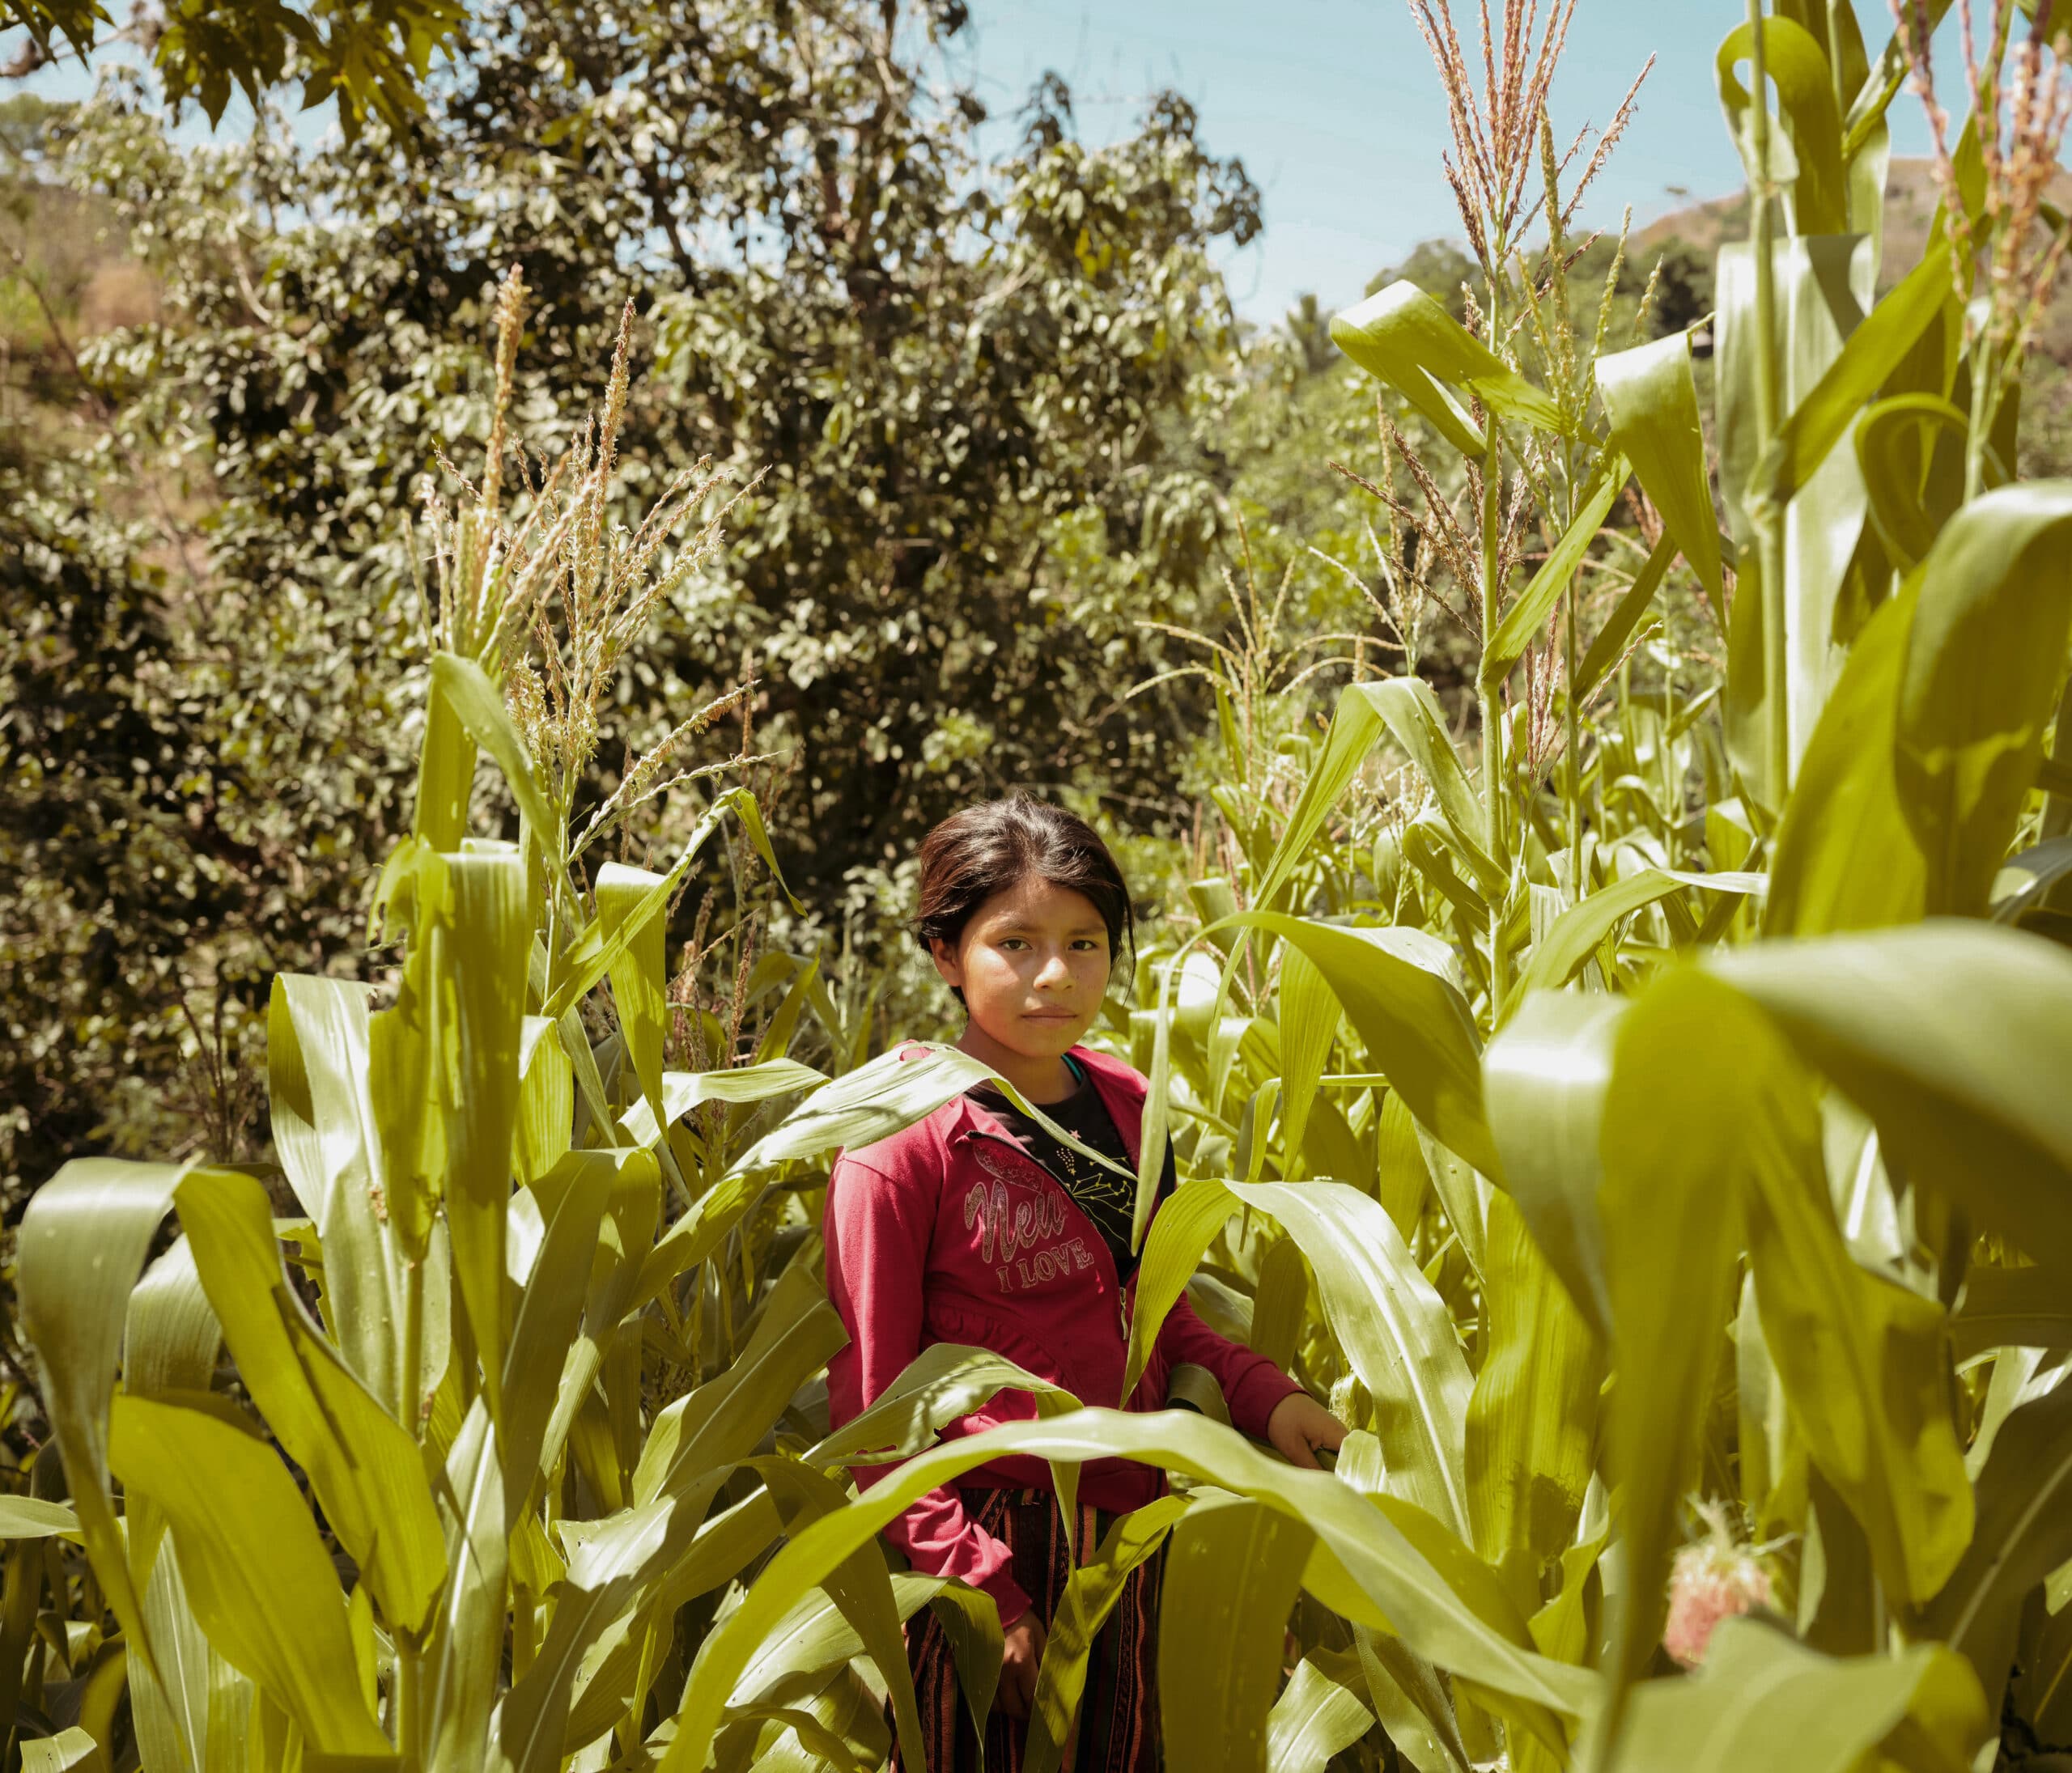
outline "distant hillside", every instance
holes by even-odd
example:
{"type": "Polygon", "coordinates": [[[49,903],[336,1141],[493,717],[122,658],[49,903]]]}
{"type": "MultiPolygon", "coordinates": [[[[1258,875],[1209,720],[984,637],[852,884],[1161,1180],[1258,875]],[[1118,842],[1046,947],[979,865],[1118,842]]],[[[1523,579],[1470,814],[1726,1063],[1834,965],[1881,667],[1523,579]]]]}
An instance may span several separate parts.
{"type": "MultiPolygon", "coordinates": [[[[1895,158],[1889,170],[1880,287],[1887,287],[1918,261],[1938,200],[1930,161],[1926,159],[1895,158]]],[[[1739,193],[1675,210],[1649,225],[1637,237],[1641,263],[1673,241],[1680,241],[1710,255],[1723,240],[1746,238],[1747,211],[1746,193],[1739,193]]],[[[2072,364],[2072,277],[2061,278],[2040,339],[2042,350],[2061,364],[2072,364]]],[[[2051,200],[2061,206],[2072,203],[2072,174],[2061,171],[2052,186],[2051,200]]]]}

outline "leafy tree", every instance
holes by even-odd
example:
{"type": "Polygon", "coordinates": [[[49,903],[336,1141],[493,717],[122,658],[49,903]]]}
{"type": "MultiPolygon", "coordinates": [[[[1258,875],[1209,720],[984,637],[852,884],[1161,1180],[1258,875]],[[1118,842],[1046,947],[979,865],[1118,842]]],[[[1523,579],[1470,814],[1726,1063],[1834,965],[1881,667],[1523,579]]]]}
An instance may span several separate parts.
{"type": "MultiPolygon", "coordinates": [[[[405,528],[411,507],[441,479],[432,440],[487,431],[481,353],[495,278],[516,262],[535,292],[512,424],[535,454],[563,443],[630,299],[653,369],[623,418],[627,516],[703,457],[756,486],[729,520],[737,541],[721,566],[690,573],[621,685],[590,793],[609,794],[621,763],[751,669],[762,683],[749,742],[799,761],[769,809],[775,841],[806,900],[881,921],[895,899],[881,872],[954,804],[1020,783],[1154,812],[1169,805],[1185,703],[1119,702],[1157,647],[1140,622],[1189,617],[1220,535],[1216,435],[1229,397],[1230,318],[1208,248],[1257,229],[1257,197],[1239,166],[1208,155],[1182,100],[1157,99],[1134,138],[1098,151],[1078,141],[1061,83],[1038,90],[1012,150],[987,163],[976,152],[977,101],[931,84],[932,40],[962,27],[962,9],[667,4],[625,13],[570,0],[553,7],[486,7],[453,66],[428,80],[425,124],[406,142],[377,119],[358,147],[302,153],[270,125],[232,151],[182,152],[134,85],[45,129],[32,174],[110,203],[158,278],[167,319],[79,346],[96,440],[85,455],[41,467],[52,510],[74,512],[108,558],[148,579],[164,625],[137,640],[187,686],[145,701],[175,751],[238,764],[244,785],[194,797],[296,849],[299,873],[269,876],[264,934],[230,969],[247,998],[310,931],[347,967],[374,864],[411,775],[421,560],[405,528]]],[[[58,1069],[36,1087],[91,1104],[115,1056],[79,1048],[26,979],[10,1014],[58,1069]]],[[[99,863],[45,886],[83,922],[103,889],[99,863]]],[[[23,536],[14,596],[49,599],[48,549],[23,536]]],[[[8,1167],[28,1174],[88,1135],[83,1121],[8,1167]]],[[[252,936],[261,900],[234,893],[210,914],[252,936]]],[[[52,757],[89,804],[102,765],[52,757]]],[[[111,939],[150,948],[147,922],[111,939]]],[[[674,841],[658,825],[627,853],[674,841]]],[[[168,785],[179,826],[189,787],[168,785]]]]}
{"type": "Polygon", "coordinates": [[[450,45],[465,15],[460,0],[315,0],[298,8],[281,0],[186,0],[161,15],[140,7],[134,23],[119,33],[101,0],[0,0],[0,27],[19,27],[28,39],[5,70],[23,75],[52,58],[61,39],[83,60],[116,35],[137,37],[148,48],[168,98],[176,107],[190,98],[199,102],[213,122],[220,119],[235,87],[257,107],[268,91],[299,76],[306,107],[337,98],[340,119],[350,137],[370,112],[400,128],[425,109],[420,91],[435,51],[450,45]]]}

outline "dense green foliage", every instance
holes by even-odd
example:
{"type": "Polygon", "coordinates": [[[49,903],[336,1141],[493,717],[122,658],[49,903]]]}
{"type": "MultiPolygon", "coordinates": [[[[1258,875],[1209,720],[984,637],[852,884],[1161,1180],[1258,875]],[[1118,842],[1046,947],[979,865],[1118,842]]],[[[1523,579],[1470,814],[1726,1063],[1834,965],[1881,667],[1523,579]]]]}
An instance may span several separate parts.
{"type": "MultiPolygon", "coordinates": [[[[666,554],[620,515],[618,439],[659,421],[615,358],[598,429],[557,421],[530,354],[555,350],[554,262],[533,326],[505,285],[495,377],[453,376],[465,490],[409,543],[376,535],[343,492],[298,580],[313,601],[429,563],[422,627],[382,630],[416,717],[376,897],[384,990],[282,966],[267,998],[271,1157],[248,1164],[76,1160],[37,1191],[20,1228],[19,1319],[51,1436],[1,1507],[0,1673],[45,1764],[305,1767],[868,1767],[915,1728],[898,1622],[928,1606],[950,1627],[971,1706],[991,1702],[1000,1622],[983,1597],[887,1567],[874,1534],[903,1502],[1003,1451],[1153,1462],[1174,1489],[1083,1555],[1072,1605],[1093,1613],[1146,1547],[1170,1546],[1160,1675],[1170,1764],[1205,1771],[1736,1765],[1908,1773],[2049,1762],[2072,1736],[2072,1412],[2065,1251],[2072,1246],[2072,481],[2019,477],[2026,368],[2065,225],[2042,192],[2064,129],[2040,39],[2009,106],[1989,89],[1939,169],[1940,213],[1882,290],[1865,242],[1885,221],[1884,121],[1906,56],[1870,57],[1846,9],[1794,0],[1726,40],[1721,93],[1757,200],[1717,257],[1701,367],[1692,293],[1568,239],[1575,187],[1544,114],[1555,52],[1507,38],[1487,92],[1433,8],[1469,258],[1379,286],[1327,327],[1303,312],[1255,365],[1250,396],[1352,472],[1306,540],[1323,479],[1252,459],[1230,481],[1231,619],[1168,622],[1142,701],[1204,710],[1189,770],[1201,812],[1162,857],[1170,906],[1098,1036],[1151,1074],[1141,1207],[1170,1143],[1183,1180],[1148,1235],[1129,1334],[1139,1358],[1178,1296],[1329,1398],[1355,1430],[1331,1474],[1293,1471],[1202,1411],[1133,1416],[1046,1391],[1041,1419],[936,1446],[940,1427],[1025,1375],[983,1351],[932,1347],[864,1419],[830,1436],[818,1372],[841,1333],[821,1292],[817,1224],[828,1157],[924,1115],[983,1074],[953,1049],[888,1064],[856,983],[790,945],[789,894],[828,889],[816,791],[720,743],[745,696],[714,627],[659,613],[715,568],[724,477],[669,479],[629,445],[622,477],[689,536],[666,554]],[[627,763],[597,767],[623,686],[658,643],[681,731],[626,719],[627,763]],[[671,909],[694,870],[726,884],[679,948],[671,909]],[[517,476],[519,436],[569,439],[550,478],[517,476]],[[848,1468],[897,1457],[901,1474],[859,1496],[848,1468]]],[[[40,507],[28,592],[151,642],[160,613],[134,554],[91,552],[40,507]]],[[[1059,1765],[1085,1648],[1059,1631],[1042,1669],[1030,1765],[1059,1765]]],[[[138,681],[65,669],[60,645],[18,653],[119,740],[138,681]]],[[[732,508],[746,583],[789,546],[782,489],[732,508]]],[[[231,540],[286,520],[226,494],[210,516],[231,540]]],[[[774,694],[739,749],[801,711],[774,694]]],[[[1201,435],[1161,441],[1204,487],[1201,435]]]]}
{"type": "MultiPolygon", "coordinates": [[[[974,101],[926,86],[910,31],[860,7],[795,19],[784,7],[646,7],[614,19],[574,6],[482,11],[463,61],[428,85],[429,120],[412,139],[300,155],[271,134],[222,153],[177,151],[141,98],[120,96],[24,131],[20,239],[33,246],[57,202],[134,244],[156,283],[145,321],[78,343],[43,328],[49,380],[80,408],[7,481],[6,647],[14,706],[49,698],[48,673],[111,685],[146,733],[65,719],[62,742],[11,728],[5,769],[6,1101],[19,1105],[0,1159],[14,1186],[96,1139],[134,1151],[180,1138],[164,1109],[185,1046],[184,985],[204,1022],[224,1002],[234,1047],[281,965],[350,966],[369,883],[404,810],[422,683],[408,527],[427,487],[452,498],[432,452],[487,428],[482,350],[494,282],[515,261],[534,291],[514,425],[535,452],[564,441],[633,299],[646,375],[623,421],[627,511],[703,456],[758,485],[737,511],[737,547],[684,583],[621,685],[593,794],[635,753],[747,672],[757,676],[756,743],[796,760],[769,817],[823,923],[891,902],[885,870],[951,805],[1014,782],[1068,786],[1164,808],[1187,705],[1119,701],[1141,662],[1140,618],[1195,617],[1218,528],[1214,439],[1230,339],[1208,244],[1258,225],[1242,171],[1207,155],[1181,100],[1157,100],[1136,136],[1097,152],[1075,140],[1062,87],[1035,95],[1016,145],[991,165],[973,161],[974,101]],[[85,573],[144,611],[127,628],[78,614],[85,573]]],[[[53,239],[11,288],[19,302],[37,277],[91,296],[94,261],[53,239]]]]}

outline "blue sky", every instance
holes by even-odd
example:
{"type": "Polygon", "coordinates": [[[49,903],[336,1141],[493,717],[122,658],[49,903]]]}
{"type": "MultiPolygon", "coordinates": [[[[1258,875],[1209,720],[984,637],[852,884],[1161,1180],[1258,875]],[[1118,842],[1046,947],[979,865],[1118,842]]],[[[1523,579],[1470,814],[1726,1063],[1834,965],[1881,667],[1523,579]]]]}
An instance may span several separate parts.
{"type": "MultiPolygon", "coordinates": [[[[1266,231],[1254,247],[1225,256],[1231,295],[1241,314],[1271,323],[1306,289],[1335,307],[1357,298],[1368,278],[1423,240],[1460,231],[1439,160],[1447,129],[1437,78],[1404,0],[972,0],[973,23],[955,63],[996,110],[1010,109],[1047,67],[1072,84],[1082,132],[1096,138],[1126,129],[1151,91],[1177,87],[1197,104],[1204,139],[1216,153],[1240,155],[1263,195],[1266,231]]],[[[1625,203],[1641,224],[1692,198],[1726,194],[1741,178],[1714,91],[1712,63],[1717,44],[1747,14],[1743,0],[1580,0],[1553,102],[1557,137],[1606,121],[1651,51],[1658,55],[1633,123],[1586,206],[1591,223],[1615,226],[1625,203]]],[[[1903,92],[1893,106],[1897,152],[1926,152],[1917,100],[1903,92]]],[[[1875,55],[1891,34],[1883,0],[1857,0],[1865,37],[1875,55]]],[[[1472,31],[1473,0],[1454,0],[1464,38],[1472,31]]]]}
{"type": "MultiPolygon", "coordinates": [[[[949,49],[953,77],[974,87],[995,113],[986,145],[1004,149],[1013,139],[1012,114],[1046,70],[1056,70],[1072,84],[1081,133],[1098,142],[1128,131],[1154,91],[1176,87],[1197,105],[1204,140],[1215,153],[1239,155],[1263,193],[1266,229],[1252,247],[1222,255],[1233,301],[1246,318],[1271,324],[1306,290],[1335,308],[1357,298],[1374,272],[1403,257],[1419,240],[1459,232],[1439,160],[1447,129],[1435,74],[1404,0],[971,0],[972,24],[949,49]]],[[[1628,203],[1640,225],[1692,199],[1722,195],[1739,185],[1740,172],[1715,99],[1712,69],[1716,45],[1746,14],[1743,0],[1581,0],[1553,98],[1557,135],[1604,124],[1650,52],[1658,56],[1632,126],[1585,208],[1590,224],[1612,227],[1628,203]]],[[[1926,151],[1917,100],[1904,92],[1893,106],[1896,152],[1926,151]]],[[[30,84],[56,97],[83,91],[84,76],[70,64],[37,75],[30,84]]],[[[1891,33],[1884,0],[1855,0],[1874,54],[1891,33]]],[[[1954,11],[1936,44],[1943,67],[1954,66],[1954,11]]],[[[222,127],[248,130],[249,112],[237,100],[222,127]]],[[[1464,34],[1472,30],[1473,0],[1453,0],[1464,34]]],[[[206,125],[190,114],[189,134],[206,134],[206,125]]]]}

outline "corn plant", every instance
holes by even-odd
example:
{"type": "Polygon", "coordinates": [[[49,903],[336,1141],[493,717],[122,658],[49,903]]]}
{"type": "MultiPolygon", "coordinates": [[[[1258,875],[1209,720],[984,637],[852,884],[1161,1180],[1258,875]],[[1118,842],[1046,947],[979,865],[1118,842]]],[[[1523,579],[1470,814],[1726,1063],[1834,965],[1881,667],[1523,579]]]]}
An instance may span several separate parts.
{"type": "Polygon", "coordinates": [[[316,974],[275,980],[268,1031],[274,1169],[75,1161],[39,1190],[20,1228],[17,1296],[57,1457],[37,1461],[32,1495],[6,1499],[7,1572],[0,1656],[26,1764],[163,1767],[601,1766],[638,1747],[679,1686],[722,1587],[764,1553],[785,1520],[827,1506],[827,1480],[786,1453],[817,1440],[813,1378],[841,1335],[816,1275],[812,1165],[757,1145],[786,1098],[847,1066],[860,1035],[809,960],[754,951],[758,889],[741,893],[735,939],[693,944],[733,965],[715,1005],[664,968],[667,914],[725,821],[783,891],[749,787],[715,783],[666,872],[594,859],[643,805],[758,760],[690,766],[686,749],[728,706],[700,710],[626,768],[608,795],[585,787],[616,672],[676,583],[714,558],[719,516],[666,556],[671,531],[715,491],[702,469],[687,473],[637,532],[612,522],[615,433],[628,382],[624,329],[600,414],[552,470],[534,469],[506,435],[523,292],[514,275],[499,302],[495,413],[480,481],[431,515],[429,699],[414,826],[380,875],[374,920],[399,961],[384,1008],[361,986],[316,974]],[[477,775],[486,752],[516,818],[516,841],[478,834],[477,775]],[[665,1067],[686,1046],[706,1057],[694,1072],[665,1067]]]}
{"type": "Polygon", "coordinates": [[[1968,1767],[2072,1736],[2072,1413],[2063,1377],[2072,966],[2062,951],[2072,487],[2013,480],[2021,342],[2064,242],[2035,182],[2057,154],[2066,90],[2041,18],[1996,87],[2014,11],[1997,7],[1924,260],[1874,302],[1887,109],[1907,80],[1933,95],[1923,45],[1941,8],[1915,9],[1874,62],[1847,7],[1790,4],[1734,30],[1719,53],[1722,101],[1750,172],[1753,240],[1722,255],[1710,453],[1688,337],[1616,348],[1562,290],[1570,206],[1543,100],[1569,9],[1538,35],[1522,6],[1489,27],[1481,91],[1443,8],[1420,6],[1456,122],[1450,171],[1484,278],[1466,327],[1406,283],[1338,317],[1332,337],[1468,466],[1408,463],[1438,557],[1480,613],[1479,755],[1457,749],[1439,699],[1410,672],[1353,681],[1314,744],[1257,704],[1286,649],[1247,587],[1238,638],[1205,667],[1219,689],[1223,870],[1186,883],[1194,916],[1144,958],[1136,1010],[1113,1007],[1111,1037],[1152,1075],[1144,1200],[1170,1136],[1187,1180],[1149,1230],[1132,1338],[1140,1350],[1178,1295],[1327,1394],[1357,1429],[1330,1476],[1287,1470],[1201,1419],[1070,1412],[933,1450],[791,1542],[704,1649],[665,1764],[698,1767],[762,1635],[912,1496],[1011,1448],[1064,1462],[1119,1453],[1166,1465],[1181,1487],[1085,1555],[1038,1687],[1031,1762],[1058,1765],[1089,1622],[1144,1546],[1169,1544],[1160,1682],[1174,1766],[1968,1767]],[[1720,626],[1724,669],[1651,645],[1655,601],[1679,581],[1720,626]],[[1641,546],[1604,528],[1630,481],[1645,501],[1641,546]]]}
{"type": "Polygon", "coordinates": [[[1546,104],[1573,3],[1488,21],[1480,83],[1443,6],[1418,3],[1454,120],[1450,170],[1484,280],[1466,326],[1408,284],[1338,316],[1332,336],[1424,428],[1377,489],[1477,618],[1479,744],[1464,750],[1407,643],[1400,675],[1354,677],[1314,741],[1275,696],[1272,621],[1220,655],[1224,829],[1104,1036],[1150,1073],[1132,1368],[1177,1299],[1292,1369],[1356,1429],[1331,1473],[1293,1471],[1219,1422],[1213,1390],[1178,1382],[1194,1410],[1135,1416],[1055,1392],[982,1351],[933,1347],[862,1419],[828,1433],[815,1377],[841,1334],[820,1290],[813,1219],[826,1154],[906,1126],[985,1074],[950,1048],[872,1061],[810,961],[741,964],[730,1013],[685,1009],[705,1063],[676,1071],[663,913],[723,817],[757,847],[756,801],[737,785],[707,805],[669,873],[583,859],[671,766],[653,759],[582,812],[599,685],[639,630],[660,540],[605,519],[622,354],[597,429],[506,507],[501,412],[480,485],[445,519],[418,817],[376,895],[403,957],[391,1005],[321,978],[282,981],[270,1028],[274,1143],[301,1213],[276,1218],[258,1174],[223,1168],[75,1164],[40,1191],[21,1228],[19,1300],[60,1457],[6,1506],[0,1678],[65,1690],[79,1722],[31,1745],[48,1767],[125,1751],[148,1767],[852,1767],[918,1741],[899,1622],[925,1605],[948,1622],[973,1711],[991,1703],[1000,1622],[983,1597],[888,1566],[876,1534],[915,1497],[1008,1451],[1048,1458],[1066,1499],[1085,1460],[1128,1457],[1172,1473],[1171,1492],[1082,1547],[1039,1679],[1027,1764],[1062,1766],[1092,1636],[1130,1570],[1166,1549],[1160,1673],[1168,1764],[1193,1769],[1756,1767],[1963,1769],[2072,1736],[2072,1398],[2065,1251],[2072,1248],[2072,961],[2063,952],[2072,862],[2072,486],[2015,478],[2019,362],[2065,229],[2036,185],[2066,115],[2044,11],[2030,32],[1996,6],[1923,261],[1874,302],[1886,112],[1909,78],[1934,103],[1926,5],[1873,60],[1846,6],[1786,0],[1722,45],[1721,96],[1750,173],[1751,240],[1722,255],[1710,452],[1687,336],[1629,346],[1565,289],[1575,191],[1546,104]],[[1664,647],[1655,621],[1672,588],[1720,625],[1725,668],[1664,647]],[[1036,1393],[1037,1419],[936,1445],[937,1430],[1003,1386],[1036,1393]],[[470,834],[479,752],[516,807],[516,843],[470,834]],[[1170,1143],[1184,1181],[1152,1223],[1150,1187],[1170,1143]],[[1640,539],[1606,527],[1637,486],[1640,539]],[[859,1494],[852,1469],[902,1462],[859,1494]]]}

